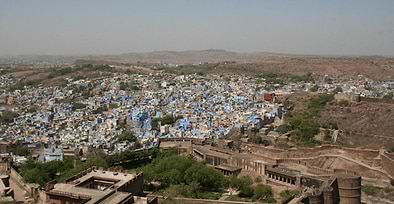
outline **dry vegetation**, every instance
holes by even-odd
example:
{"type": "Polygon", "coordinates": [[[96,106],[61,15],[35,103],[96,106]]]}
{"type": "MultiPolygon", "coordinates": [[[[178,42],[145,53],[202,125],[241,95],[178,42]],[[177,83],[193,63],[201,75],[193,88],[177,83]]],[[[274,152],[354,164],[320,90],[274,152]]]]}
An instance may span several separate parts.
{"type": "Polygon", "coordinates": [[[384,147],[389,149],[394,147],[394,125],[394,104],[379,103],[363,102],[359,104],[336,103],[332,104],[323,112],[321,120],[331,120],[336,122],[342,133],[338,141],[341,144],[348,146],[371,148],[380,148],[384,147]]]}
{"type": "Polygon", "coordinates": [[[185,64],[202,63],[206,62],[213,63],[213,66],[193,66],[187,65],[182,68],[173,68],[175,71],[187,73],[192,72],[216,73],[220,74],[231,73],[252,74],[264,72],[283,73],[297,75],[303,75],[308,73],[312,73],[316,76],[321,76],[328,75],[343,78],[355,78],[360,74],[373,79],[393,79],[394,75],[394,59],[376,56],[366,57],[338,57],[316,56],[309,56],[291,55],[267,53],[241,53],[229,52],[222,50],[204,50],[200,51],[191,51],[177,52],[165,51],[145,53],[133,53],[121,55],[107,56],[95,56],[84,58],[84,60],[99,61],[104,61],[114,63],[135,63],[139,62],[156,63],[160,62],[185,64]],[[222,62],[236,62],[225,64],[222,62]],[[220,65],[214,65],[221,61],[220,65]]]}
{"type": "MultiPolygon", "coordinates": [[[[394,104],[365,102],[357,103],[335,102],[330,102],[320,114],[319,123],[329,122],[337,124],[341,133],[336,144],[338,144],[350,147],[358,147],[374,149],[384,148],[391,149],[394,147],[394,125],[394,104]]],[[[311,100],[314,94],[302,93],[290,96],[286,102],[286,103],[294,105],[294,111],[299,112],[304,110],[304,104],[311,100]]]]}

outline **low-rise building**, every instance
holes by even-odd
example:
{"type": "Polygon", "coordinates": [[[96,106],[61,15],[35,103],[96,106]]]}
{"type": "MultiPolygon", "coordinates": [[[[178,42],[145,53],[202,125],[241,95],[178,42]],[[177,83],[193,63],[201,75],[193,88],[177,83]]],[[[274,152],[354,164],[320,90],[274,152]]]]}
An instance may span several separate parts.
{"type": "Polygon", "coordinates": [[[130,204],[134,203],[143,204],[153,204],[157,203],[157,197],[142,199],[143,193],[143,174],[132,174],[120,172],[116,172],[101,170],[95,168],[91,168],[76,175],[65,182],[67,183],[59,183],[49,182],[46,186],[46,202],[53,204],[72,203],[99,204],[130,204]]]}

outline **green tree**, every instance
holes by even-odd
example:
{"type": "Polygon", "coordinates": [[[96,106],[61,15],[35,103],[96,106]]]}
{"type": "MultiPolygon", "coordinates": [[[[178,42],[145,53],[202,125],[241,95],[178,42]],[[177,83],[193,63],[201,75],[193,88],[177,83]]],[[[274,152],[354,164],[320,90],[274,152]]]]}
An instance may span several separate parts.
{"type": "Polygon", "coordinates": [[[283,125],[279,125],[276,129],[277,132],[281,134],[284,134],[288,132],[291,128],[288,124],[281,124],[283,125]]]}
{"type": "Polygon", "coordinates": [[[317,92],[319,88],[319,86],[317,85],[312,86],[309,90],[309,91],[313,92],[317,92]]]}
{"type": "Polygon", "coordinates": [[[238,179],[238,188],[240,192],[239,191],[239,196],[242,197],[247,197],[249,198],[253,196],[253,189],[251,185],[253,184],[253,181],[251,177],[247,176],[243,176],[238,179]]]}
{"type": "Polygon", "coordinates": [[[209,167],[199,162],[197,162],[187,169],[185,173],[186,182],[189,184],[195,182],[199,183],[204,190],[209,191],[217,191],[221,189],[223,187],[224,177],[222,173],[216,170],[212,167],[209,167]]]}
{"type": "Polygon", "coordinates": [[[136,142],[137,140],[136,136],[133,136],[135,135],[131,132],[127,130],[126,130],[122,132],[123,133],[118,136],[118,140],[121,142],[125,141],[130,142],[136,142]]]}
{"type": "Polygon", "coordinates": [[[373,196],[376,196],[377,192],[378,194],[378,189],[375,187],[369,184],[362,186],[362,190],[365,194],[373,196]]]}
{"type": "Polygon", "coordinates": [[[261,176],[257,176],[254,181],[257,183],[261,183],[262,181],[262,177],[261,176]]]}
{"type": "Polygon", "coordinates": [[[33,169],[26,170],[26,171],[22,173],[22,175],[24,179],[27,183],[35,183],[41,185],[39,186],[44,186],[44,185],[48,180],[44,172],[37,168],[33,168],[33,169]]]}
{"type": "Polygon", "coordinates": [[[254,192],[253,199],[271,203],[275,202],[274,197],[273,199],[273,195],[272,188],[270,186],[261,184],[259,184],[255,187],[254,192]]]}
{"type": "Polygon", "coordinates": [[[293,197],[295,197],[299,195],[300,193],[298,191],[292,190],[283,190],[285,191],[281,191],[279,195],[280,195],[281,199],[281,201],[282,203],[293,197]]]}
{"type": "Polygon", "coordinates": [[[123,82],[121,82],[120,85],[120,90],[126,90],[127,88],[127,84],[123,82]]]}
{"type": "Polygon", "coordinates": [[[109,105],[109,109],[115,109],[119,107],[119,105],[115,103],[110,103],[109,105]]]}

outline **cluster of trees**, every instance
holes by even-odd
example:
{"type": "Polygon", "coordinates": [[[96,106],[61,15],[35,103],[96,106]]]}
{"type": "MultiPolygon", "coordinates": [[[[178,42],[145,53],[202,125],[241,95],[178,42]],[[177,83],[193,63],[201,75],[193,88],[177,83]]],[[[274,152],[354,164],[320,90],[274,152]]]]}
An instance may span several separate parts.
{"type": "Polygon", "coordinates": [[[137,84],[135,83],[129,83],[121,82],[120,85],[120,90],[130,90],[137,91],[141,89],[137,86],[137,84]]]}
{"type": "Polygon", "coordinates": [[[300,75],[282,74],[269,72],[267,73],[261,73],[256,76],[261,79],[261,78],[265,79],[265,82],[269,84],[283,84],[286,82],[294,82],[292,83],[301,82],[308,82],[313,81],[312,73],[308,73],[304,75],[300,75]]]}
{"type": "Polygon", "coordinates": [[[163,192],[165,195],[173,197],[181,197],[204,198],[217,199],[223,190],[225,179],[221,172],[200,162],[198,162],[189,157],[176,155],[174,151],[167,152],[162,152],[158,154],[156,159],[153,160],[150,164],[145,166],[141,169],[144,173],[144,176],[147,187],[151,190],[163,192]],[[158,183],[160,185],[154,185],[158,183]]]}
{"type": "Polygon", "coordinates": [[[107,160],[107,155],[100,151],[98,151],[90,154],[86,161],[82,161],[76,158],[70,158],[63,161],[51,161],[43,163],[30,159],[24,164],[20,167],[19,171],[20,173],[27,183],[36,183],[43,187],[47,182],[54,180],[64,181],[74,175],[84,170],[93,166],[102,167],[109,167],[107,160]],[[74,162],[77,164],[74,167],[74,162]]]}
{"type": "Polygon", "coordinates": [[[9,87],[9,91],[12,92],[16,90],[24,90],[24,87],[27,86],[35,86],[39,85],[41,81],[39,80],[31,80],[27,81],[20,81],[16,83],[9,87]]]}
{"type": "Polygon", "coordinates": [[[26,182],[31,183],[36,183],[40,185],[40,186],[44,186],[46,182],[48,182],[57,178],[59,178],[62,173],[67,171],[73,168],[73,161],[71,160],[59,161],[52,161],[45,163],[37,162],[32,160],[28,160],[21,168],[20,170],[22,175],[26,182]]]}
{"type": "Polygon", "coordinates": [[[136,142],[137,140],[136,136],[134,136],[134,134],[130,131],[126,130],[121,133],[123,134],[118,135],[118,140],[121,142],[125,141],[130,142],[136,142]]]}
{"type": "Polygon", "coordinates": [[[285,190],[281,192],[279,193],[281,194],[279,194],[281,198],[281,203],[284,203],[291,198],[298,196],[300,193],[298,191],[292,190],[285,190]]]}
{"type": "Polygon", "coordinates": [[[51,73],[48,75],[48,79],[54,78],[60,76],[66,75],[74,72],[75,70],[73,68],[69,67],[65,67],[65,68],[56,69],[52,69],[51,73]]]}
{"type": "Polygon", "coordinates": [[[78,71],[99,71],[112,72],[116,72],[116,69],[106,64],[83,64],[75,67],[75,70],[78,71]]]}
{"type": "Polygon", "coordinates": [[[109,109],[114,109],[119,108],[119,105],[115,103],[110,103],[109,105],[109,109]]]}
{"type": "Polygon", "coordinates": [[[154,129],[158,129],[158,127],[159,129],[158,124],[160,121],[161,125],[167,125],[165,124],[171,125],[175,124],[177,120],[181,119],[184,117],[182,116],[178,116],[174,117],[173,115],[169,114],[168,114],[164,116],[159,118],[154,118],[152,121],[152,128],[154,129]]]}
{"type": "MultiPolygon", "coordinates": [[[[319,124],[317,120],[321,112],[329,102],[333,100],[333,95],[326,94],[322,94],[317,97],[313,98],[307,105],[306,110],[302,112],[293,114],[289,114],[289,116],[287,120],[289,125],[285,127],[281,127],[282,130],[292,130],[292,134],[300,141],[306,145],[312,145],[318,142],[314,140],[314,136],[320,132],[320,128],[324,124],[319,124]]],[[[330,126],[338,128],[336,124],[330,124],[330,126]]]]}
{"type": "Polygon", "coordinates": [[[288,76],[288,81],[291,82],[295,82],[293,83],[300,82],[309,82],[313,81],[312,73],[308,73],[304,75],[292,75],[288,76]]]}
{"type": "Polygon", "coordinates": [[[259,78],[260,78],[264,79],[267,84],[284,84],[285,80],[282,76],[276,73],[261,73],[256,76],[259,78]]]}
{"type": "MultiPolygon", "coordinates": [[[[81,64],[83,65],[78,65],[74,67],[68,67],[56,69],[51,69],[51,71],[49,75],[48,74],[48,79],[50,79],[61,76],[78,72],[86,72],[99,71],[112,72],[116,71],[116,70],[108,65],[101,65],[85,64],[81,64]]],[[[76,79],[76,80],[85,78],[86,77],[82,75],[78,75],[76,79]]]]}
{"type": "Polygon", "coordinates": [[[256,177],[255,182],[259,184],[255,185],[252,179],[248,176],[244,176],[240,177],[231,176],[226,179],[225,183],[225,187],[230,189],[230,191],[239,191],[238,198],[236,197],[231,197],[230,200],[237,200],[250,199],[253,201],[260,201],[270,203],[274,203],[275,201],[271,187],[267,185],[261,184],[261,177],[256,177]]]}
{"type": "Polygon", "coordinates": [[[219,199],[224,190],[228,189],[232,192],[239,192],[238,196],[233,197],[235,200],[240,199],[244,199],[256,201],[270,202],[275,202],[271,187],[266,185],[261,184],[262,180],[261,177],[256,177],[255,182],[248,176],[236,177],[234,176],[226,177],[219,171],[200,162],[198,162],[189,157],[177,155],[173,151],[164,152],[158,153],[157,158],[153,160],[151,164],[147,165],[141,169],[144,173],[145,182],[149,190],[153,190],[160,193],[161,192],[165,195],[171,197],[183,197],[198,198],[219,199]]]}
{"type": "Polygon", "coordinates": [[[128,162],[137,162],[143,160],[149,160],[150,162],[150,158],[155,158],[158,151],[157,149],[153,149],[153,150],[146,151],[148,150],[140,151],[127,150],[120,153],[116,153],[112,155],[108,155],[101,152],[100,153],[100,157],[105,161],[107,166],[115,166],[121,164],[119,163],[128,162]]]}
{"type": "Polygon", "coordinates": [[[319,90],[319,86],[317,85],[312,86],[309,90],[309,91],[313,92],[317,92],[319,90]]]}
{"type": "Polygon", "coordinates": [[[198,188],[202,191],[219,191],[223,187],[224,181],[224,177],[222,173],[218,171],[211,167],[209,167],[202,163],[194,161],[191,157],[181,156],[174,154],[169,154],[167,155],[162,155],[157,158],[153,160],[151,164],[145,166],[142,170],[144,173],[145,179],[149,186],[153,182],[160,182],[160,189],[166,188],[172,185],[178,185],[182,184],[191,185],[198,185],[198,188]]]}

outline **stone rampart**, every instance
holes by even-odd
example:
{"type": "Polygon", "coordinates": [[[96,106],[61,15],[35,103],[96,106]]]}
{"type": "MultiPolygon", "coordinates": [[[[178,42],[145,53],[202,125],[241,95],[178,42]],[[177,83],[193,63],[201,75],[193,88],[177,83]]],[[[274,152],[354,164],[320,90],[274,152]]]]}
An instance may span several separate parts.
{"type": "Polygon", "coordinates": [[[391,179],[394,179],[394,159],[390,157],[392,156],[387,153],[384,153],[380,155],[382,168],[391,176],[391,179]]]}

